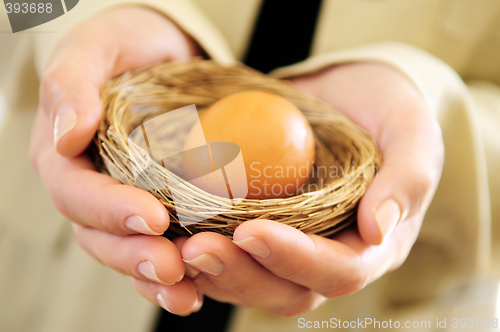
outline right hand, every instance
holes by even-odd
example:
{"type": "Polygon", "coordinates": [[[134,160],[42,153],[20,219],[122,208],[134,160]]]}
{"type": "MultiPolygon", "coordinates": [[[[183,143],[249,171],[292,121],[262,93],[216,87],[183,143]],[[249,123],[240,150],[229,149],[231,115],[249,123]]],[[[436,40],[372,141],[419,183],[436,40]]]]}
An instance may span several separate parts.
{"type": "Polygon", "coordinates": [[[357,62],[332,66],[310,74],[292,78],[291,82],[294,87],[329,103],[371,134],[379,146],[383,161],[376,176],[361,198],[357,214],[357,228],[349,228],[328,238],[302,232],[290,226],[274,221],[259,219],[244,222],[235,229],[233,240],[212,232],[201,232],[189,238],[179,237],[173,241],[179,247],[186,262],[201,271],[192,279],[200,292],[217,300],[241,306],[260,308],[276,315],[289,317],[310,312],[328,298],[336,298],[357,292],[386,273],[399,267],[406,259],[417,238],[424,216],[439,182],[443,163],[444,149],[440,128],[436,119],[429,111],[427,102],[411,82],[397,70],[384,64],[365,62],[357,62]]]}
{"type": "Polygon", "coordinates": [[[166,209],[156,198],[143,190],[123,185],[111,177],[97,172],[91,162],[84,154],[86,147],[91,143],[102,115],[100,88],[105,81],[124,72],[161,61],[189,58],[201,54],[195,42],[163,15],[145,7],[135,6],[121,6],[105,12],[75,27],[58,43],[44,72],[40,89],[40,104],[32,132],[30,151],[30,159],[33,167],[42,179],[57,209],[72,221],[75,236],[79,245],[101,263],[125,275],[138,292],[146,299],[176,314],[186,315],[201,309],[202,297],[188,278],[184,278],[184,264],[176,246],[161,235],[169,226],[169,217],[166,209]]]}

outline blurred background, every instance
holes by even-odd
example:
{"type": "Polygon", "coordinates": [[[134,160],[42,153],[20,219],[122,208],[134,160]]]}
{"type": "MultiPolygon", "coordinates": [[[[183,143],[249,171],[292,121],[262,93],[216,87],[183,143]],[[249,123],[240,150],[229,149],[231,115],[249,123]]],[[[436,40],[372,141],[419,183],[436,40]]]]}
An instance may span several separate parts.
{"type": "MultiPolygon", "coordinates": [[[[41,27],[13,35],[4,10],[0,11],[0,152],[9,151],[0,158],[5,167],[0,179],[0,332],[11,332],[3,330],[2,319],[7,317],[20,326],[31,326],[44,320],[36,315],[45,310],[43,299],[37,299],[29,313],[23,306],[23,294],[42,289],[47,298],[52,297],[51,290],[57,290],[61,294],[70,293],[79,287],[73,298],[88,296],[103,293],[107,298],[120,297],[124,302],[137,303],[142,301],[123,280],[123,289],[129,289],[129,293],[112,294],[94,286],[100,284],[96,281],[109,280],[110,285],[115,282],[116,273],[104,267],[98,267],[93,275],[85,275],[85,269],[90,266],[93,270],[97,264],[73,243],[54,242],[54,247],[48,247],[47,252],[63,253],[67,245],[78,259],[56,271],[43,264],[44,253],[30,248],[30,242],[48,243],[50,237],[61,238],[71,233],[71,227],[54,208],[48,194],[28,163],[29,130],[36,101],[26,101],[15,115],[7,106],[7,100],[13,95],[13,91],[34,90],[39,83],[33,76],[30,81],[14,81],[16,87],[5,83],[13,64],[19,60],[14,55],[16,48],[21,47],[23,39],[37,33],[49,33],[41,27]],[[9,236],[17,236],[24,241],[18,241],[16,264],[18,268],[15,274],[2,268],[4,262],[12,263],[13,258],[12,247],[6,246],[4,227],[9,222],[9,236]],[[10,189],[20,182],[32,184],[21,191],[14,192],[10,189]],[[52,273],[67,276],[65,283],[55,284],[52,273]],[[23,286],[21,294],[9,289],[9,281],[23,286]],[[44,215],[43,220],[54,220],[54,225],[32,222],[44,215]],[[49,229],[47,239],[41,239],[38,235],[49,229]],[[79,280],[70,277],[80,274],[88,278],[79,280]],[[8,128],[5,124],[7,117],[11,117],[8,128]],[[31,221],[28,226],[23,226],[23,221],[31,221]],[[11,174],[9,170],[20,170],[11,174]]],[[[497,279],[480,277],[458,287],[441,287],[445,290],[433,298],[418,301],[418,294],[413,294],[417,300],[409,302],[381,299],[388,311],[379,313],[378,319],[388,319],[404,321],[429,320],[434,324],[438,317],[448,317],[448,326],[452,331],[450,318],[464,319],[500,318],[500,285],[497,279]]],[[[388,277],[358,293],[335,302],[337,313],[370,311],[378,302],[363,303],[365,298],[380,298],[380,289],[386,290],[393,287],[390,293],[393,299],[404,298],[405,292],[412,293],[412,286],[422,281],[414,270],[403,268],[396,274],[390,272],[388,277]],[[399,288],[390,282],[396,280],[400,283],[399,288]]],[[[468,246],[458,242],[454,257],[441,247],[431,245],[444,243],[437,235],[426,233],[434,243],[422,243],[413,250],[424,258],[416,262],[421,269],[442,264],[444,271],[449,260],[463,261],[460,250],[468,246]]],[[[123,313],[113,311],[104,300],[100,304],[96,300],[94,308],[80,308],[77,300],[70,303],[63,301],[67,298],[61,298],[49,307],[47,317],[69,321],[74,320],[69,313],[72,306],[83,312],[94,314],[100,310],[120,317],[123,313]]],[[[219,14],[216,6],[206,6],[205,10],[215,16],[219,14]]],[[[455,239],[452,233],[441,236],[460,242],[460,233],[455,239]]],[[[464,327],[470,331],[488,331],[488,328],[470,328],[464,327]]],[[[451,219],[457,211],[446,211],[450,213],[441,217],[451,219]]],[[[366,1],[372,5],[391,1],[366,1]]],[[[411,266],[416,255],[410,257],[406,265],[411,266]]],[[[57,265],[61,256],[54,255],[57,265]]],[[[450,229],[455,229],[451,221],[450,229]]],[[[432,278],[439,279],[438,274],[432,278]]],[[[392,32],[397,29],[387,29],[392,32]]],[[[200,4],[207,3],[200,0],[200,4]]]]}

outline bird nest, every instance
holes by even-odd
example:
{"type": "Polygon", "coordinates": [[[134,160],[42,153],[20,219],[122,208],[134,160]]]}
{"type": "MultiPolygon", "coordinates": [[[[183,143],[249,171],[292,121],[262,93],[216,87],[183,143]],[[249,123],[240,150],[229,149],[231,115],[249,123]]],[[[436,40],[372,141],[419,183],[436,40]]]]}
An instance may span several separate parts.
{"type": "MultiPolygon", "coordinates": [[[[381,161],[379,151],[373,139],[345,116],[327,104],[295,89],[287,82],[270,77],[239,64],[227,66],[210,61],[195,59],[190,61],[162,63],[149,68],[126,73],[110,81],[103,87],[102,96],[104,113],[96,139],[100,157],[97,163],[99,168],[124,184],[147,190],[165,206],[170,216],[171,225],[166,234],[170,236],[187,235],[203,231],[212,231],[231,236],[238,225],[251,219],[265,219],[277,221],[305,232],[328,236],[348,226],[356,220],[357,205],[365,190],[375,176],[381,161]],[[262,200],[245,198],[236,200],[211,194],[184,180],[178,172],[158,162],[152,155],[149,146],[142,145],[130,138],[131,134],[149,120],[170,111],[194,104],[198,112],[202,112],[216,101],[228,95],[245,90],[260,90],[280,95],[298,107],[311,125],[315,138],[315,162],[307,182],[294,196],[262,200]]],[[[180,119],[163,124],[161,135],[162,140],[176,137],[176,131],[186,126],[180,119]]]]}

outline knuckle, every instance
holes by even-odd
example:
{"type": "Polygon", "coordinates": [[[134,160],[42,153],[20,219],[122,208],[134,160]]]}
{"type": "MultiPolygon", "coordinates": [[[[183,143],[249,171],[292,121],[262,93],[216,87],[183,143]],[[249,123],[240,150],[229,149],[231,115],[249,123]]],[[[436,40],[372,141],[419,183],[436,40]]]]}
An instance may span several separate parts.
{"type": "Polygon", "coordinates": [[[295,297],[293,303],[288,302],[283,306],[278,307],[274,309],[272,313],[280,317],[287,318],[293,317],[302,314],[307,313],[317,308],[320,303],[318,297],[320,295],[311,290],[306,290],[301,296],[295,297]]]}
{"type": "Polygon", "coordinates": [[[433,184],[434,184],[434,180],[432,176],[427,172],[418,172],[416,171],[414,175],[415,175],[414,179],[415,183],[415,187],[419,189],[418,191],[422,194],[425,194],[431,190],[432,190],[433,184]]]}
{"type": "Polygon", "coordinates": [[[54,102],[54,96],[61,95],[57,93],[60,91],[60,83],[59,85],[60,80],[59,76],[56,71],[57,70],[52,69],[48,69],[44,74],[41,80],[40,85],[40,103],[42,111],[48,115],[52,112],[52,107],[51,107],[54,102]]]}
{"type": "Polygon", "coordinates": [[[73,228],[73,232],[76,243],[81,247],[84,248],[83,230],[82,227],[74,223],[72,223],[73,228]]]}
{"type": "Polygon", "coordinates": [[[283,268],[281,273],[280,274],[281,277],[288,280],[300,280],[305,278],[308,272],[308,270],[304,268],[304,266],[300,264],[288,264],[287,266],[283,268]]]}
{"type": "Polygon", "coordinates": [[[353,280],[348,288],[350,292],[350,294],[358,292],[365,288],[368,284],[370,279],[368,275],[364,274],[360,274],[353,280]]]}
{"type": "Polygon", "coordinates": [[[428,202],[434,189],[436,180],[434,176],[428,172],[423,171],[419,170],[415,170],[411,173],[412,183],[412,193],[410,194],[410,198],[414,205],[412,211],[417,212],[421,211],[428,202]]]}
{"type": "Polygon", "coordinates": [[[286,318],[291,318],[295,316],[297,316],[301,314],[301,312],[294,310],[296,309],[284,308],[280,308],[282,309],[273,310],[271,313],[279,317],[286,318]]]}
{"type": "Polygon", "coordinates": [[[275,309],[271,311],[271,313],[279,317],[286,318],[291,318],[295,316],[299,315],[304,312],[298,309],[300,308],[296,307],[292,307],[288,306],[289,307],[284,307],[275,309]]]}
{"type": "Polygon", "coordinates": [[[333,282],[325,287],[326,288],[321,291],[321,294],[328,298],[335,298],[340,296],[347,295],[350,293],[347,289],[347,285],[344,283],[337,283],[333,282]]]}
{"type": "Polygon", "coordinates": [[[89,241],[85,233],[86,227],[76,223],[72,221],[73,234],[76,244],[82,249],[86,252],[98,262],[104,266],[108,266],[99,256],[95,250],[95,247],[93,246],[91,241],[89,241]]]}
{"type": "Polygon", "coordinates": [[[333,298],[350,295],[360,291],[365,288],[369,281],[369,277],[361,272],[356,272],[348,275],[342,282],[328,284],[329,285],[320,293],[328,298],[333,298]]]}
{"type": "Polygon", "coordinates": [[[407,256],[400,256],[402,257],[398,257],[396,261],[394,263],[390,268],[389,270],[392,271],[398,269],[402,266],[405,261],[407,256]]]}
{"type": "Polygon", "coordinates": [[[41,174],[40,173],[39,171],[38,160],[38,156],[37,149],[36,149],[32,146],[30,146],[28,153],[28,158],[30,165],[37,175],[41,174]]]}
{"type": "MultiPolygon", "coordinates": [[[[66,216],[67,216],[67,213],[65,205],[63,202],[63,201],[59,196],[58,194],[50,193],[51,198],[55,208],[62,214],[66,216]]],[[[50,189],[49,190],[50,192],[50,189]]]]}
{"type": "Polygon", "coordinates": [[[55,71],[48,69],[44,74],[41,80],[40,85],[40,95],[43,96],[50,94],[52,92],[57,89],[59,80],[55,71]]]}
{"type": "Polygon", "coordinates": [[[251,289],[252,287],[246,283],[236,283],[232,285],[231,286],[231,291],[238,297],[244,297],[248,294],[251,293],[251,289]]]}

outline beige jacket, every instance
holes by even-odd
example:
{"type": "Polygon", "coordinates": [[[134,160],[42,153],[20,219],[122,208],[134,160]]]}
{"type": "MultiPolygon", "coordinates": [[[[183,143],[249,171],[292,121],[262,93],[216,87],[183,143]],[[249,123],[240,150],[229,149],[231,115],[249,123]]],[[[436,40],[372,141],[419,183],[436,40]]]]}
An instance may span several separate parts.
{"type": "MultiPolygon", "coordinates": [[[[353,61],[377,61],[391,65],[406,75],[422,93],[442,127],[446,151],[442,180],[426,217],[421,234],[407,262],[397,271],[387,275],[354,296],[329,301],[314,312],[301,316],[307,320],[352,319],[367,317],[382,319],[428,319],[434,324],[437,317],[493,317],[499,273],[500,231],[500,135],[500,0],[324,0],[310,58],[304,62],[274,71],[275,76],[284,78],[310,72],[337,63],[353,61]]],[[[82,0],[74,9],[58,19],[33,29],[45,33],[0,34],[0,90],[7,101],[8,114],[0,134],[0,267],[0,331],[75,331],[150,331],[158,311],[156,307],[137,295],[120,275],[98,264],[79,249],[72,236],[69,224],[54,208],[40,181],[31,170],[27,161],[29,134],[37,103],[37,81],[56,41],[69,27],[103,9],[126,1],[82,0]]],[[[260,4],[260,0],[135,0],[164,13],[197,40],[212,58],[225,63],[240,59],[245,52],[260,4]]],[[[238,309],[233,318],[231,331],[299,331],[298,318],[280,319],[259,310],[238,309]]],[[[0,10],[0,32],[9,30],[6,13],[0,10]]]]}

